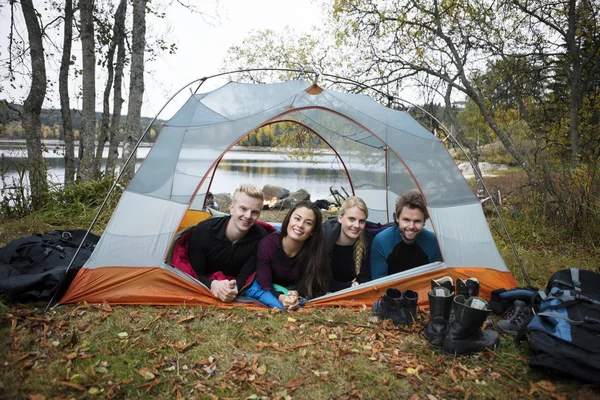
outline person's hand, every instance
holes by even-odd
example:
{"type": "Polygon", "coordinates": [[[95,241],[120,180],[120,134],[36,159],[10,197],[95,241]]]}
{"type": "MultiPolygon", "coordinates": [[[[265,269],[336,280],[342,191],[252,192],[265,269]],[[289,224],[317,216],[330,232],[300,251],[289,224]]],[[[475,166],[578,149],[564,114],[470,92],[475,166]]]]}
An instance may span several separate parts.
{"type": "Polygon", "coordinates": [[[359,286],[359,283],[355,281],[353,283],[352,281],[351,287],[354,287],[359,286]]]}
{"type": "Polygon", "coordinates": [[[221,280],[223,281],[214,280],[211,284],[211,290],[214,295],[220,300],[225,302],[229,302],[233,301],[238,294],[237,284],[235,280],[221,280]]]}
{"type": "Polygon", "coordinates": [[[299,299],[298,292],[293,290],[289,290],[287,295],[280,295],[279,298],[280,301],[285,308],[289,310],[294,310],[298,308],[299,306],[299,299]]]}

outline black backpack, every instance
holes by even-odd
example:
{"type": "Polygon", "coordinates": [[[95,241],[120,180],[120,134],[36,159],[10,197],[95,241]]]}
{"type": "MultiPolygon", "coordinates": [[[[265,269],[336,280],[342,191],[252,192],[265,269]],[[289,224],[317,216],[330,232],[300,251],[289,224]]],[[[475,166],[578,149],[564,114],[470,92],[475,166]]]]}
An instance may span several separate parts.
{"type": "Polygon", "coordinates": [[[57,286],[64,278],[66,269],[82,242],[81,248],[74,261],[69,276],[85,263],[92,253],[100,237],[90,233],[83,242],[86,231],[82,230],[62,231],[55,230],[51,232],[13,240],[0,250],[0,295],[5,296],[12,300],[21,302],[45,300],[50,297],[57,286]]]}
{"type": "Polygon", "coordinates": [[[530,361],[530,366],[553,372],[570,375],[594,383],[600,383],[600,273],[572,268],[559,271],[552,275],[549,281],[545,292],[540,292],[542,300],[537,314],[528,325],[529,343],[534,353],[530,361]]]}

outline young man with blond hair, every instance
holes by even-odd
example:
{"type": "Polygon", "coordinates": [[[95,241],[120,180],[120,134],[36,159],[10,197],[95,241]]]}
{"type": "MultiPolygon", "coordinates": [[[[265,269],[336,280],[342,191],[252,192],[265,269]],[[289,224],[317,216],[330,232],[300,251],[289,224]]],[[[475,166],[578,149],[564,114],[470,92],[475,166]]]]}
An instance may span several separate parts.
{"type": "Polygon", "coordinates": [[[398,197],[394,214],[395,226],[386,229],[375,236],[371,249],[371,278],[375,279],[437,261],[442,261],[437,239],[433,233],[423,228],[429,216],[422,196],[416,189],[404,193],[398,197]]]}
{"type": "Polygon", "coordinates": [[[188,250],[188,255],[191,265],[201,282],[208,287],[217,298],[225,302],[233,301],[245,284],[248,279],[256,270],[256,251],[258,243],[266,234],[265,230],[256,224],[262,210],[264,197],[261,189],[254,185],[248,184],[242,184],[234,193],[232,202],[229,207],[230,216],[211,218],[201,222],[195,227],[191,237],[188,250]]]}

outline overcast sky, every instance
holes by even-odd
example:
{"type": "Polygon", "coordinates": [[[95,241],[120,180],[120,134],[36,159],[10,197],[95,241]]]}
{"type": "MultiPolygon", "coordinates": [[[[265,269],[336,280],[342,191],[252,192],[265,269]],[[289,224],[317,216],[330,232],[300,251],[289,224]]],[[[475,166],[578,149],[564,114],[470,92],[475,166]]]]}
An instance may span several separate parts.
{"type": "MultiPolygon", "coordinates": [[[[149,19],[149,32],[166,35],[167,41],[177,43],[178,50],[173,56],[163,52],[155,61],[146,63],[145,95],[142,113],[145,116],[154,116],[168,99],[178,90],[189,82],[199,78],[219,73],[228,48],[235,44],[240,44],[252,30],[267,29],[282,31],[290,28],[299,33],[310,32],[312,27],[319,24],[322,20],[320,7],[316,1],[308,0],[214,0],[212,1],[192,1],[205,16],[194,13],[180,6],[172,5],[167,11],[167,18],[163,20],[149,19]]],[[[7,47],[10,22],[10,10],[5,1],[0,1],[0,59],[5,60],[7,56],[7,47]]],[[[27,91],[20,91],[3,82],[3,90],[0,94],[0,99],[22,101],[27,91]]],[[[45,103],[44,107],[59,108],[57,86],[55,91],[45,103]]],[[[104,84],[103,75],[97,72],[98,80],[96,88],[99,107],[104,84]]],[[[48,78],[55,80],[58,74],[58,64],[47,63],[48,78]]],[[[169,117],[177,108],[176,103],[162,114],[161,118],[169,117]]],[[[75,92],[76,79],[71,75],[72,86],[71,93],[75,92]]],[[[203,87],[203,91],[214,88],[209,81],[203,87]]],[[[80,59],[80,49],[73,48],[73,52],[80,59]]],[[[80,109],[80,105],[72,100],[72,106],[80,109]]],[[[186,96],[182,94],[176,100],[186,96]]],[[[1,67],[5,69],[4,62],[1,67]]]]}

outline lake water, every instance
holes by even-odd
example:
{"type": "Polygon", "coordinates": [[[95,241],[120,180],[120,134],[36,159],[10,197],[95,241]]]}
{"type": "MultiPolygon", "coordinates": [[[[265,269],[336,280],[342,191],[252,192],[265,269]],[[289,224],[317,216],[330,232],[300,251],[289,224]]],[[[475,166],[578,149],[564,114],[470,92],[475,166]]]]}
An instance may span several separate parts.
{"type": "MultiPolygon", "coordinates": [[[[315,154],[311,160],[292,160],[285,154],[268,151],[255,151],[231,150],[225,155],[216,172],[210,190],[214,193],[232,193],[234,189],[242,183],[252,183],[260,187],[267,184],[281,186],[293,192],[299,189],[305,189],[310,193],[312,200],[323,199],[330,195],[330,186],[341,191],[342,186],[350,193],[350,186],[343,167],[334,154],[315,154]]],[[[16,164],[22,163],[26,158],[25,150],[0,150],[5,157],[1,166],[7,185],[18,176],[16,164]]],[[[61,184],[64,179],[64,163],[62,151],[50,152],[45,155],[48,166],[48,180],[54,183],[61,184]]],[[[369,174],[369,178],[378,181],[385,179],[382,166],[376,166],[364,167],[364,173],[369,174]]],[[[140,147],[138,151],[137,169],[149,151],[150,147],[140,147]]],[[[185,159],[181,160],[180,166],[187,169],[186,163],[193,164],[194,155],[186,154],[185,159]]],[[[346,161],[349,168],[352,161],[346,161]]],[[[193,171],[198,174],[205,171],[193,171]]],[[[357,164],[352,167],[357,169],[357,164]]]]}

